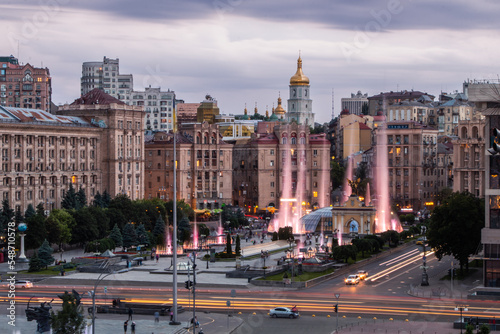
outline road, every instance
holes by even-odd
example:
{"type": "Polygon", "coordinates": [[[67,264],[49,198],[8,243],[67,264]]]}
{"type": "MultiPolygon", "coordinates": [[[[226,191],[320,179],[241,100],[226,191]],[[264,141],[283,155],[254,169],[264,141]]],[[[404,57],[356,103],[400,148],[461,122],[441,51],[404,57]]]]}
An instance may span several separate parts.
{"type": "MultiPolygon", "coordinates": [[[[343,281],[343,277],[336,278],[306,290],[294,291],[282,289],[261,289],[257,288],[236,290],[236,297],[230,297],[230,289],[196,289],[196,306],[198,311],[215,312],[225,312],[236,315],[241,312],[243,316],[249,316],[245,323],[249,326],[264,322],[270,333],[276,333],[275,325],[281,328],[289,325],[297,331],[305,325],[303,333],[311,323],[331,329],[332,322],[338,316],[333,311],[333,305],[337,303],[334,295],[339,294],[339,312],[340,322],[345,318],[364,319],[397,319],[403,321],[450,322],[458,319],[458,313],[454,309],[457,303],[466,303],[470,306],[467,316],[498,316],[500,309],[500,302],[460,300],[448,298],[434,299],[417,298],[406,294],[411,286],[418,287],[421,281],[422,251],[416,246],[395,253],[390,256],[362,267],[369,272],[369,277],[356,286],[346,286],[343,281]],[[295,322],[286,319],[269,319],[267,315],[268,310],[277,306],[292,306],[296,304],[301,314],[301,321],[295,322]],[[228,300],[232,306],[227,307],[228,300]]],[[[103,288],[97,292],[97,304],[110,304],[113,298],[120,298],[126,301],[137,303],[171,304],[172,288],[124,287],[107,286],[107,294],[103,294],[103,288]]],[[[44,286],[42,282],[32,289],[24,291],[17,291],[17,303],[26,301],[32,296],[37,296],[32,300],[37,303],[55,298],[58,293],[74,288],[81,293],[91,290],[92,286],[44,286]]],[[[429,251],[427,257],[428,272],[431,285],[445,275],[452,259],[444,259],[440,263],[429,251]]],[[[191,295],[184,289],[178,289],[178,303],[186,307],[192,305],[191,295]]],[[[90,304],[90,298],[83,298],[84,304],[90,304]]]]}

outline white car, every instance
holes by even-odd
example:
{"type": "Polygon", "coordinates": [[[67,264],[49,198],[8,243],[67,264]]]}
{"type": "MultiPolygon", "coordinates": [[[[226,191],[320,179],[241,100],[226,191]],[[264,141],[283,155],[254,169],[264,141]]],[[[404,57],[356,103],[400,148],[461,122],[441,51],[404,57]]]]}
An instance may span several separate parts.
{"type": "Polygon", "coordinates": [[[27,280],[17,280],[15,283],[16,288],[20,288],[24,289],[27,288],[31,288],[33,287],[33,283],[31,281],[27,280]]]}
{"type": "Polygon", "coordinates": [[[349,275],[345,280],[346,285],[354,285],[359,284],[360,280],[359,276],[357,275],[349,275]]]}
{"type": "Polygon", "coordinates": [[[295,318],[299,317],[299,313],[297,312],[292,311],[290,308],[282,307],[278,307],[273,309],[272,308],[269,312],[269,315],[274,318],[280,317],[295,318]]]}

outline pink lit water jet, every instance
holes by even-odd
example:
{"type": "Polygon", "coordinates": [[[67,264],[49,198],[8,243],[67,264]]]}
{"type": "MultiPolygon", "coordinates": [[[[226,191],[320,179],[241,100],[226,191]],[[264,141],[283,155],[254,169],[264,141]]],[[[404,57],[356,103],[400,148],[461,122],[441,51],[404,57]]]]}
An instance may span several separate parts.
{"type": "Polygon", "coordinates": [[[377,218],[375,222],[375,233],[380,233],[391,229],[399,232],[403,231],[401,225],[398,221],[393,222],[391,219],[391,212],[389,190],[388,153],[386,127],[385,123],[378,127],[377,132],[376,157],[375,178],[376,182],[377,200],[376,206],[377,208],[377,218]]]}
{"type": "Polygon", "coordinates": [[[347,167],[345,171],[344,183],[343,187],[342,196],[341,206],[342,205],[348,200],[352,193],[352,189],[350,185],[349,184],[348,180],[353,180],[353,171],[352,160],[353,160],[351,156],[350,155],[347,159],[347,167]]]}

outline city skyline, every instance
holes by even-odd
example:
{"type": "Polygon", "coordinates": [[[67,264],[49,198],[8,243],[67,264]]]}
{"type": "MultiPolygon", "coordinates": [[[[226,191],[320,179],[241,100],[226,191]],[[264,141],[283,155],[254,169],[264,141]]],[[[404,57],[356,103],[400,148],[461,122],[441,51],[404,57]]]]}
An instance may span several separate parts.
{"type": "Polygon", "coordinates": [[[187,102],[200,102],[207,93],[217,98],[222,114],[242,114],[245,106],[250,110],[257,104],[260,113],[264,114],[267,106],[269,112],[279,96],[287,100],[289,79],[295,72],[299,49],[303,60],[303,73],[309,77],[316,121],[325,122],[330,120],[332,112],[332,89],[335,93],[335,115],[340,114],[340,99],[360,90],[374,96],[382,91],[419,90],[438,96],[440,92],[461,91],[463,81],[470,79],[497,79],[495,56],[500,50],[493,39],[500,28],[494,17],[500,5],[486,1],[476,2],[459,1],[452,4],[442,1],[358,1],[354,4],[337,1],[317,1],[313,4],[295,1],[257,1],[229,0],[177,2],[148,1],[144,4],[131,1],[84,1],[57,0],[35,1],[29,0],[22,3],[8,1],[2,5],[3,55],[14,54],[20,62],[49,68],[52,78],[54,104],[72,103],[80,94],[81,64],[87,61],[100,61],[104,56],[120,59],[120,72],[134,74],[134,90],[140,90],[148,86],[174,90],[177,96],[187,102]]]}

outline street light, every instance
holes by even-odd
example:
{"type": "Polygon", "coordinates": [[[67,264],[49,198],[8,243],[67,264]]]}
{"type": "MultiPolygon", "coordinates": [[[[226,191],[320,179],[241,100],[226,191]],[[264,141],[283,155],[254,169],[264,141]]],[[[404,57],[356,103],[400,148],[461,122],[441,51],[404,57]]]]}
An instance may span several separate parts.
{"type": "Polygon", "coordinates": [[[338,326],[339,316],[338,307],[340,294],[336,292],[335,297],[337,301],[337,302],[335,306],[335,311],[337,315],[336,326],[336,332],[338,332],[338,326]]]}
{"type": "MultiPolygon", "coordinates": [[[[113,271],[106,273],[104,273],[104,272],[100,274],[95,282],[92,293],[92,334],[95,334],[95,314],[96,310],[95,303],[95,294],[97,287],[102,280],[108,276],[113,275],[111,274],[121,273],[126,271],[128,270],[121,270],[117,272],[113,271]]],[[[109,261],[105,263],[105,267],[106,269],[109,265],[109,261]]]]}
{"type": "MultiPolygon", "coordinates": [[[[426,240],[425,235],[424,238],[424,239],[422,243],[423,249],[423,255],[422,260],[423,258],[423,264],[422,268],[423,270],[422,277],[421,286],[429,286],[428,275],[426,271],[427,268],[426,263],[426,240]]],[[[426,226],[421,226],[421,234],[424,236],[426,231],[426,226]]]]}
{"type": "Polygon", "coordinates": [[[455,311],[460,311],[460,329],[461,329],[460,333],[462,334],[463,323],[462,312],[465,311],[465,312],[468,311],[468,305],[459,304],[455,306],[455,311]]]}

